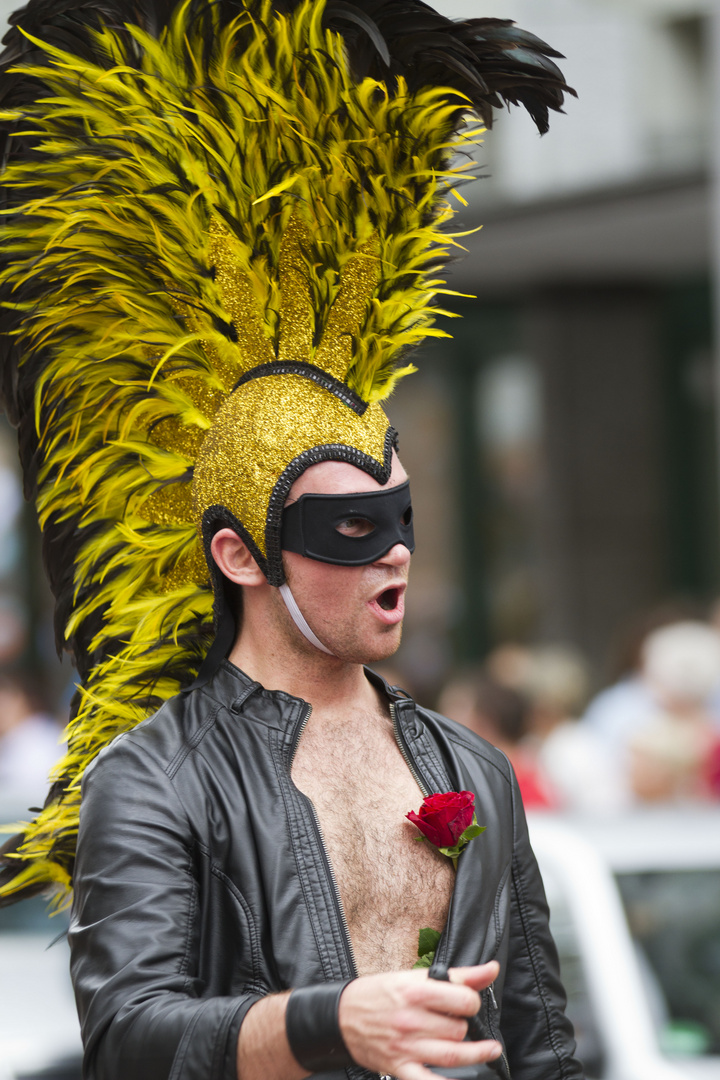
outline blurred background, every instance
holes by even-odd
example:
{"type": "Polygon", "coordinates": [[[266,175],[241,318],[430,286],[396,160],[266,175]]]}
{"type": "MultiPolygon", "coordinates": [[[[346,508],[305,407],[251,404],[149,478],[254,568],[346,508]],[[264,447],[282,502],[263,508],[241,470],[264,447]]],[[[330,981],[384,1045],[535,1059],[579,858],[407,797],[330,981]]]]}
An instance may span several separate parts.
{"type": "MultiPolygon", "coordinates": [[[[714,332],[720,283],[720,3],[696,0],[445,0],[437,5],[448,15],[512,18],[566,55],[561,68],[578,93],[542,140],[525,114],[499,115],[476,157],[482,178],[464,188],[455,231],[484,226],[447,277],[451,288],[471,296],[448,303],[463,318],[441,324],[454,336],[425,347],[388,407],[413,484],[417,537],[403,646],[384,673],[430,707],[437,707],[506,750],[517,771],[546,885],[587,1074],[609,1080],[720,1079],[720,350],[714,332]]],[[[6,821],[41,801],[72,689],[72,669],[54,653],[49,594],[42,576],[35,513],[23,503],[13,431],[0,417],[0,801],[6,821]]],[[[0,1076],[78,1076],[73,1047],[59,1052],[68,1021],[61,987],[46,1014],[60,1017],[46,1048],[23,1030],[24,1003],[10,988],[52,934],[29,917],[0,924],[0,1076]],[[24,933],[36,944],[10,955],[24,933]]],[[[0,0],[0,22],[16,5],[0,0]]]]}
{"type": "MultiPolygon", "coordinates": [[[[389,409],[401,432],[403,458],[421,479],[414,493],[421,540],[414,563],[403,668],[431,692],[444,678],[443,666],[480,656],[501,641],[569,642],[583,651],[596,686],[614,675],[623,634],[634,619],[669,598],[685,597],[709,605],[720,589],[715,373],[712,336],[713,254],[713,140],[712,5],[688,0],[509,0],[482,5],[482,13],[514,18],[567,55],[561,66],[578,92],[542,139],[521,111],[499,116],[478,155],[485,178],[462,189],[470,207],[458,214],[458,228],[484,227],[469,243],[470,254],[452,267],[450,286],[477,298],[454,303],[464,319],[445,323],[454,340],[435,343],[420,356],[420,373],[401,385],[389,409]]],[[[475,6],[454,0],[443,9],[468,16],[475,6]]]]}

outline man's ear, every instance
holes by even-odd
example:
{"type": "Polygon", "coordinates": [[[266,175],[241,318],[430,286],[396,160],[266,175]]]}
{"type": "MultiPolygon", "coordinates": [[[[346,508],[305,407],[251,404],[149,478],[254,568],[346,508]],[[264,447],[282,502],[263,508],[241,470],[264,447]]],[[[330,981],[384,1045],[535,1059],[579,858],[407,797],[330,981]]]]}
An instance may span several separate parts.
{"type": "Polygon", "coordinates": [[[244,541],[232,530],[228,528],[224,528],[217,531],[211,540],[211,552],[214,560],[223,575],[231,581],[243,586],[257,586],[266,583],[266,578],[244,541]]]}

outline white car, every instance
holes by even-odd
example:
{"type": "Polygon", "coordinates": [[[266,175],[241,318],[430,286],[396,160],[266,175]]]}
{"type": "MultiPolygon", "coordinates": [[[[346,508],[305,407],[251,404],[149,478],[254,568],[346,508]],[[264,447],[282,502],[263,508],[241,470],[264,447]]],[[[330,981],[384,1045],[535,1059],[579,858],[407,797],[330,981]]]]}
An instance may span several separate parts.
{"type": "Polygon", "coordinates": [[[529,815],[531,839],[543,876],[551,910],[551,926],[560,952],[562,973],[569,999],[568,1010],[578,1035],[578,1053],[590,1077],[604,1080],[720,1080],[720,809],[682,810],[673,809],[638,812],[608,819],[574,819],[539,813],[529,815]]]}

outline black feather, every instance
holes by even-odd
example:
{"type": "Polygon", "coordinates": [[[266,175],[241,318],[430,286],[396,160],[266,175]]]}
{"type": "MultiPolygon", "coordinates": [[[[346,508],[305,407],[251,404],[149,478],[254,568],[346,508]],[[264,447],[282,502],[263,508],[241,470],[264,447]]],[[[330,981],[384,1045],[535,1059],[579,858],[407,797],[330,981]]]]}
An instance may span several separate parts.
{"type": "Polygon", "coordinates": [[[344,20],[354,24],[362,29],[369,39],[386,67],[390,67],[391,57],[387,44],[375,22],[363,11],[355,5],[339,0],[334,0],[332,16],[334,21],[335,28],[340,28],[344,20]]]}

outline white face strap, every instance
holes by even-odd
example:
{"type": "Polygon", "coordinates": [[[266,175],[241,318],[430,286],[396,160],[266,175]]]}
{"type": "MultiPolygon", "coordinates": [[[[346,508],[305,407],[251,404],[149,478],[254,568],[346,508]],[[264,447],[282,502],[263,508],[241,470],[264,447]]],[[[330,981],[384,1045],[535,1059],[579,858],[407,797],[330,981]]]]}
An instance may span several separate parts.
{"type": "Polygon", "coordinates": [[[279,592],[286,606],[288,611],[296,626],[307,640],[318,649],[329,656],[335,656],[318,638],[314,633],[305,619],[297,604],[288,584],[285,583],[279,587],[279,592]]]}

